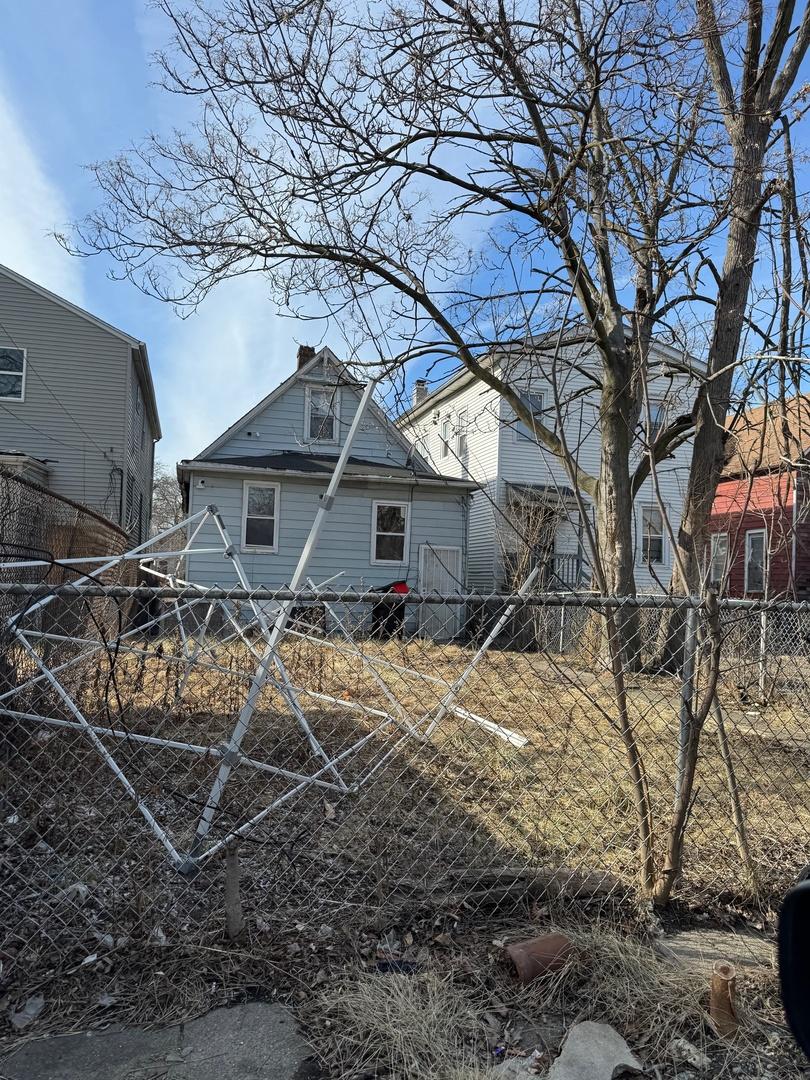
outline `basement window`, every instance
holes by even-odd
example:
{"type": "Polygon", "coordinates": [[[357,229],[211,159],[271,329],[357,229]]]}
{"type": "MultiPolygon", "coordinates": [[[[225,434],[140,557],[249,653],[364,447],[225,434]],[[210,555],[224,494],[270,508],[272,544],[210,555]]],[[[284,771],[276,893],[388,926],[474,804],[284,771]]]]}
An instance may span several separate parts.
{"type": "Polygon", "coordinates": [[[0,346],[0,400],[23,401],[24,397],[26,364],[26,349],[4,347],[0,346]]]}

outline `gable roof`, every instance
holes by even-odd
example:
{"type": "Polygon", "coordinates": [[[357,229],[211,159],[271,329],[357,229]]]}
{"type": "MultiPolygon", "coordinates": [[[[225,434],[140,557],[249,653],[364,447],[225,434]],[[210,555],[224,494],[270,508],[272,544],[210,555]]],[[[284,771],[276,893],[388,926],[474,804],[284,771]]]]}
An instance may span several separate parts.
{"type": "Polygon", "coordinates": [[[735,477],[798,465],[810,443],[810,395],[798,395],[785,401],[772,400],[745,412],[728,417],[726,423],[729,433],[726,440],[726,463],[722,476],[735,477]]]}
{"type": "Polygon", "coordinates": [[[0,263],[0,274],[17,284],[36,293],[75,315],[103,330],[129,345],[133,352],[133,358],[144,395],[145,403],[156,439],[160,439],[162,435],[155,393],[146,344],[89,312],[4,265],[0,263]]]}
{"type": "MultiPolygon", "coordinates": [[[[274,475],[292,474],[297,476],[329,479],[334,472],[338,459],[338,455],[292,451],[281,451],[269,454],[237,456],[206,461],[198,459],[180,461],[177,467],[178,477],[186,480],[190,474],[204,472],[254,474],[258,472],[274,475]]],[[[448,488],[468,491],[481,487],[477,482],[462,478],[444,476],[430,469],[361,458],[349,455],[343,474],[346,479],[378,480],[393,483],[440,485],[448,488]]]]}
{"type": "MultiPolygon", "coordinates": [[[[448,377],[417,403],[399,415],[396,421],[397,425],[406,425],[478,380],[476,375],[463,366],[448,377]]],[[[482,366],[490,368],[505,360],[522,360],[532,352],[547,353],[557,348],[558,332],[552,332],[534,341],[524,348],[505,349],[501,352],[486,356],[481,359],[482,366]]],[[[651,351],[686,371],[693,369],[704,371],[704,365],[694,357],[655,339],[651,343],[651,351]]],[[[592,342],[594,337],[586,332],[574,330],[562,340],[561,344],[567,346],[592,342]]]]}
{"type": "MultiPolygon", "coordinates": [[[[344,365],[328,347],[324,347],[310,360],[300,367],[236,421],[192,459],[194,461],[207,460],[212,453],[219,449],[244,426],[253,420],[291,388],[294,384],[320,364],[324,362],[334,367],[338,375],[348,381],[349,385],[357,390],[361,389],[362,384],[352,377],[344,365]]],[[[402,434],[380,406],[372,398],[368,406],[369,411],[388,432],[390,436],[406,453],[419,462],[419,466],[431,473],[430,466],[418,453],[408,439],[402,434]]]]}

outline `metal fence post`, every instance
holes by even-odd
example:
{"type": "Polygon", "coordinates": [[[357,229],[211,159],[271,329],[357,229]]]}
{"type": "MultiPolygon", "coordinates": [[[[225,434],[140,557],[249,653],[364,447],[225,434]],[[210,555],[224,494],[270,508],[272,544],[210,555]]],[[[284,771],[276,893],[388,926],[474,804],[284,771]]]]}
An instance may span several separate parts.
{"type": "Polygon", "coordinates": [[[685,618],[684,653],[681,674],[681,693],[678,753],[675,782],[675,801],[676,807],[680,798],[686,764],[686,759],[693,714],[693,703],[695,687],[695,660],[697,641],[697,607],[689,606],[685,618]]]}
{"type": "Polygon", "coordinates": [[[760,703],[764,705],[766,700],[767,680],[767,610],[762,610],[760,614],[759,657],[759,685],[760,703]]]}

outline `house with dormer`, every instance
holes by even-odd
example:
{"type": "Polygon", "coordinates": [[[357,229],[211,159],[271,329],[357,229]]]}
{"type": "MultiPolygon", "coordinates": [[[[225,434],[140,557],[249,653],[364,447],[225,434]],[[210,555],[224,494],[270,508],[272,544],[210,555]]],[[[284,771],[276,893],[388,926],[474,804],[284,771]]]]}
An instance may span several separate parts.
{"type": "MultiPolygon", "coordinates": [[[[177,472],[190,515],[211,504],[217,507],[252,584],[279,589],[290,581],[360,401],[363,386],[328,348],[300,347],[295,372],[193,458],[179,461],[177,472]]],[[[377,590],[399,580],[414,591],[462,592],[466,585],[467,523],[471,494],[478,485],[470,478],[443,474],[428,463],[373,400],[361,421],[335,502],[309,566],[309,574],[315,584],[331,578],[334,589],[377,590]]],[[[218,555],[194,554],[186,571],[193,582],[206,586],[234,587],[239,584],[233,565],[218,555]]],[[[458,630],[450,618],[447,634],[458,630]]]]}

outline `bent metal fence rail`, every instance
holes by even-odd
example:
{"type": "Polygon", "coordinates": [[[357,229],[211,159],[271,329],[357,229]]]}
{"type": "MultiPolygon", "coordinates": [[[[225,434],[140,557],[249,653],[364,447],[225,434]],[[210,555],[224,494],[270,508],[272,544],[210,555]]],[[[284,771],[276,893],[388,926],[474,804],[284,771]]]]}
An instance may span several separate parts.
{"type": "Polygon", "coordinates": [[[56,969],[70,971],[151,943],[198,943],[223,922],[226,866],[239,853],[241,906],[248,920],[267,928],[338,922],[349,931],[398,919],[406,912],[452,910],[472,923],[538,892],[600,902],[642,895],[650,866],[660,885],[671,869],[678,800],[686,807],[675,835],[684,853],[675,892],[710,905],[723,899],[770,906],[804,867],[810,847],[810,607],[803,605],[603,598],[588,594],[396,597],[336,591],[328,584],[291,591],[217,590],[175,585],[147,590],[95,583],[85,574],[71,585],[0,583],[3,607],[16,613],[3,624],[0,731],[0,958],[6,987],[21,987],[56,969]],[[655,663],[674,612],[686,623],[686,645],[673,672],[655,663]],[[700,738],[691,774],[688,757],[699,729],[700,738]]]}

